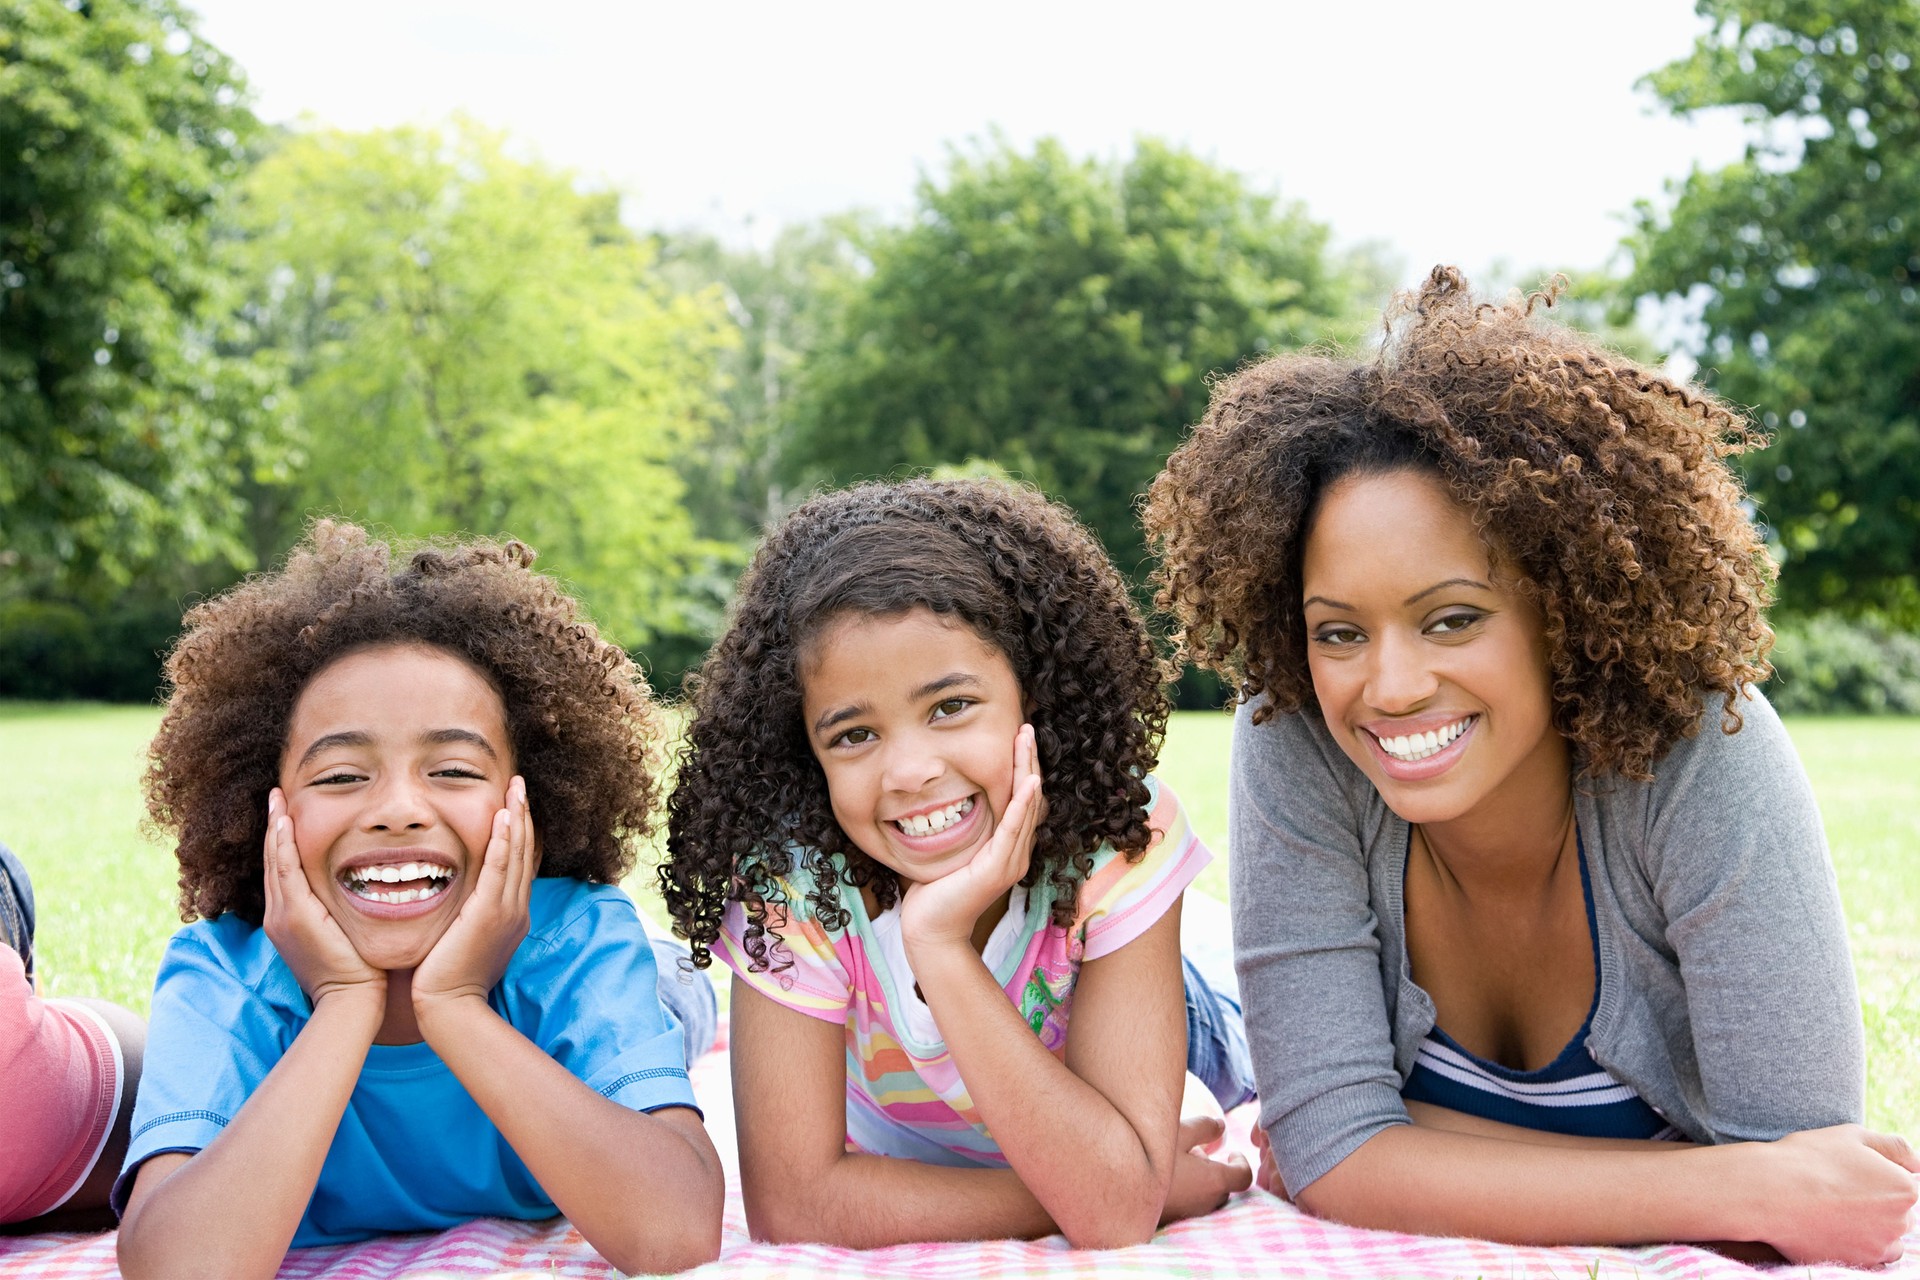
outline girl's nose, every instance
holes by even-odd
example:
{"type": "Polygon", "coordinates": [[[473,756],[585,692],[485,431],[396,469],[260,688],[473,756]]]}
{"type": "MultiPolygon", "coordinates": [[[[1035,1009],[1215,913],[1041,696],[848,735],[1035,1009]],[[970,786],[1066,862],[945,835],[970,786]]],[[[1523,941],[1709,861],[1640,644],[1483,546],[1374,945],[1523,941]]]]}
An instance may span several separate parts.
{"type": "Polygon", "coordinates": [[[935,750],[916,735],[910,734],[894,738],[888,745],[882,776],[883,785],[889,791],[907,793],[917,792],[944,773],[944,762],[935,750]]]}
{"type": "Polygon", "coordinates": [[[1431,698],[1438,688],[1438,680],[1427,659],[1425,649],[1418,637],[1403,637],[1390,630],[1375,637],[1371,644],[1365,696],[1369,705],[1379,711],[1390,714],[1398,714],[1413,710],[1431,698]]]}

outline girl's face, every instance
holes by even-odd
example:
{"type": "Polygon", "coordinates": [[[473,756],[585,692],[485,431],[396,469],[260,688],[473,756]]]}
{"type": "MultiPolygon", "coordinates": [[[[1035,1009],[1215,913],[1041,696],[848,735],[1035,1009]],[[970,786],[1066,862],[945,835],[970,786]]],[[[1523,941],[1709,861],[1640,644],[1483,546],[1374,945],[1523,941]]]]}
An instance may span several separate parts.
{"type": "Polygon", "coordinates": [[[825,774],[833,816],[855,846],[911,883],[931,881],[961,867],[987,842],[1011,799],[1014,740],[1025,719],[1022,690],[1006,656],[962,622],[946,620],[923,606],[899,615],[844,615],[829,622],[807,645],[801,659],[802,712],[809,743],[825,774]]]}
{"type": "Polygon", "coordinates": [[[476,668],[445,650],[407,643],[357,651],[330,663],[311,679],[294,704],[279,776],[296,847],[313,891],[363,959],[378,969],[414,969],[455,918],[481,866],[496,812],[502,808],[515,765],[501,698],[476,668]]]}
{"type": "Polygon", "coordinates": [[[1551,725],[1549,653],[1540,613],[1508,580],[1499,580],[1467,513],[1453,501],[1438,478],[1415,469],[1345,478],[1326,491],[1303,547],[1303,593],[1311,677],[1329,731],[1402,819],[1425,825],[1500,814],[1565,792],[1571,762],[1567,742],[1551,725]]]}

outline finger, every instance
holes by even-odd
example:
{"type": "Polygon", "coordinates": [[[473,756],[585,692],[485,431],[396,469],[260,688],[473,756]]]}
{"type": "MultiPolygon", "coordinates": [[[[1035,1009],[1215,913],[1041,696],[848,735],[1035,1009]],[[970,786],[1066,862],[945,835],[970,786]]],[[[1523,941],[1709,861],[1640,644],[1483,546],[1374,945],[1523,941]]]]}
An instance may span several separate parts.
{"type": "Polygon", "coordinates": [[[1920,1158],[1906,1139],[1898,1135],[1867,1130],[1862,1130],[1862,1139],[1869,1148],[1910,1172],[1920,1173],[1920,1158]]]}
{"type": "Polygon", "coordinates": [[[266,828],[262,846],[264,895],[266,908],[269,914],[278,914],[282,898],[280,881],[283,874],[278,846],[278,830],[283,802],[281,791],[277,787],[270,790],[268,799],[266,828]]]}
{"type": "Polygon", "coordinates": [[[1250,1140],[1256,1150],[1264,1153],[1270,1151],[1270,1140],[1264,1128],[1256,1124],[1250,1128],[1250,1140]]]}
{"type": "Polygon", "coordinates": [[[512,816],[510,799],[507,805],[496,811],[486,848],[484,850],[473,897],[485,895],[495,900],[504,900],[508,859],[512,834],[512,816]]]}
{"type": "Polygon", "coordinates": [[[1178,1126],[1177,1146],[1181,1151],[1211,1145],[1223,1137],[1225,1130],[1224,1122],[1220,1118],[1204,1115],[1197,1115],[1182,1118],[1178,1126]]]}
{"type": "Polygon", "coordinates": [[[514,871],[513,902],[521,907],[527,902],[533,880],[537,874],[539,854],[524,778],[516,776],[517,808],[514,826],[514,839],[511,847],[513,855],[512,866],[514,871]]]}
{"type": "Polygon", "coordinates": [[[1235,1153],[1223,1158],[1209,1158],[1219,1169],[1226,1192],[1230,1194],[1245,1190],[1252,1184],[1253,1174],[1251,1166],[1244,1156],[1235,1153]]]}

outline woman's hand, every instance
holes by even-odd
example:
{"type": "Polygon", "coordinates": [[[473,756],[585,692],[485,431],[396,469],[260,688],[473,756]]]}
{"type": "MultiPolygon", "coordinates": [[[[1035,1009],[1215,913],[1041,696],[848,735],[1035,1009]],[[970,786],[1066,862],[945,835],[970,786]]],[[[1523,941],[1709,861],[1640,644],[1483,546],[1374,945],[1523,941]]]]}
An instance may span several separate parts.
{"type": "Polygon", "coordinates": [[[527,803],[524,780],[516,775],[509,784],[505,807],[497,812],[474,886],[451,924],[413,974],[411,994],[415,1009],[468,997],[477,997],[483,1004],[529,930],[529,892],[539,864],[538,846],[527,803]]]}
{"type": "Polygon", "coordinates": [[[903,899],[901,920],[903,936],[909,944],[971,943],[972,931],[983,911],[1006,895],[1027,873],[1037,827],[1045,807],[1032,725],[1021,725],[1014,743],[1013,784],[1006,812],[1000,815],[990,839],[965,865],[938,879],[910,886],[903,899]]]}
{"type": "Polygon", "coordinates": [[[384,1011],[387,974],[365,962],[312,888],[299,855],[283,794],[277,786],[269,794],[267,829],[263,849],[265,906],[263,925],[272,943],[316,1008],[327,997],[365,998],[384,1011]]]}
{"type": "Polygon", "coordinates": [[[1247,1189],[1253,1175],[1246,1159],[1235,1152],[1222,1159],[1208,1155],[1208,1151],[1219,1144],[1225,1133],[1225,1121],[1213,1116],[1190,1116],[1180,1121],[1171,1183],[1161,1220],[1161,1225],[1210,1212],[1222,1206],[1233,1193],[1247,1189]]]}
{"type": "Polygon", "coordinates": [[[1920,1160],[1905,1139],[1849,1124],[1796,1133],[1772,1143],[1754,1144],[1751,1150],[1768,1161],[1768,1178],[1759,1188],[1753,1203],[1764,1216],[1754,1237],[1772,1245],[1792,1263],[1837,1262],[1857,1268],[1893,1262],[1902,1256],[1902,1237],[1912,1227],[1920,1160]]]}

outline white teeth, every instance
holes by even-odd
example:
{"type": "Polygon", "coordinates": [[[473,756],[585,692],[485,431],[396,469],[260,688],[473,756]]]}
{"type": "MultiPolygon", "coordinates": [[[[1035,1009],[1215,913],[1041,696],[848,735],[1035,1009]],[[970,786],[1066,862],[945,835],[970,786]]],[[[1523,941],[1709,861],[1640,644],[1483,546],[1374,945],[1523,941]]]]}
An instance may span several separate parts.
{"type": "Polygon", "coordinates": [[[937,833],[951,826],[969,813],[974,804],[974,797],[968,797],[942,809],[904,819],[896,820],[896,824],[907,835],[921,837],[937,833]]]}
{"type": "Polygon", "coordinates": [[[390,905],[403,904],[434,897],[445,891],[448,883],[444,880],[436,880],[427,886],[402,890],[375,890],[360,882],[350,883],[348,887],[356,896],[390,905]]]}
{"type": "Polygon", "coordinates": [[[433,896],[443,889],[453,874],[449,868],[436,864],[411,862],[364,867],[345,873],[342,878],[347,888],[357,895],[384,902],[405,902],[433,896]],[[404,883],[413,881],[428,881],[426,887],[404,891],[378,892],[369,889],[370,885],[404,883]]]}
{"type": "Polygon", "coordinates": [[[1413,734],[1378,738],[1381,747],[1389,755],[1404,762],[1411,762],[1423,759],[1445,748],[1470,726],[1475,717],[1469,716],[1436,730],[1413,734]]]}

